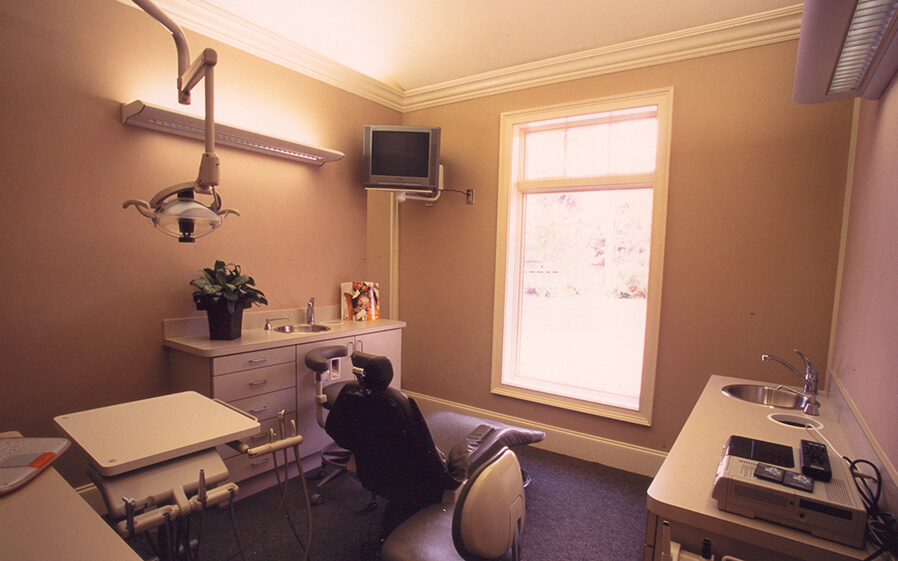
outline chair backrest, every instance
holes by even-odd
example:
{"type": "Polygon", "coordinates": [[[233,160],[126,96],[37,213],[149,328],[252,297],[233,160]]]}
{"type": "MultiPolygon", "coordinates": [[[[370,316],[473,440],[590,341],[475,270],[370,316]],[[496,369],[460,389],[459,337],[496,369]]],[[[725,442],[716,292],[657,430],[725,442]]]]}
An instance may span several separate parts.
{"type": "Polygon", "coordinates": [[[484,559],[511,559],[517,561],[520,557],[520,546],[525,514],[525,500],[521,469],[516,455],[506,447],[471,466],[473,471],[464,485],[455,506],[452,525],[453,540],[457,551],[467,561],[478,561],[484,559]]]}
{"type": "Polygon", "coordinates": [[[387,358],[355,352],[352,356],[353,365],[362,370],[359,383],[351,382],[343,387],[332,406],[326,421],[325,430],[338,445],[351,451],[355,460],[357,476],[366,489],[391,501],[398,499],[416,504],[416,508],[440,501],[444,490],[457,487],[458,483],[448,474],[444,460],[434,444],[426,423],[415,401],[404,394],[388,386],[392,378],[392,366],[387,358]]]}

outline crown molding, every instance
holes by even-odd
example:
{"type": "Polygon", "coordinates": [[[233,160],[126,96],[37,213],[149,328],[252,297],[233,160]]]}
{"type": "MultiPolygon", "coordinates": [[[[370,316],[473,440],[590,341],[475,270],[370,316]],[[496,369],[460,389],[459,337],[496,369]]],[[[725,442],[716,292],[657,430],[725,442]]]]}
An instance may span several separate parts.
{"type": "MultiPolygon", "coordinates": [[[[279,65],[400,112],[404,106],[404,92],[400,89],[377,80],[321,55],[299,44],[236,16],[202,0],[154,0],[155,4],[164,11],[181,27],[221,42],[279,65]]],[[[139,10],[130,0],[117,0],[139,10]]]]}
{"type": "Polygon", "coordinates": [[[680,31],[548,59],[440,84],[406,91],[403,106],[405,112],[525,89],[718,54],[797,39],[799,35],[802,8],[800,4],[794,6],[680,31]]]}
{"type": "MultiPolygon", "coordinates": [[[[391,109],[403,113],[530,88],[701,57],[797,39],[800,31],[802,4],[680,31],[548,59],[420,88],[404,90],[367,76],[201,0],[155,0],[179,25],[391,109]]],[[[137,8],[130,0],[119,1],[137,8]]]]}

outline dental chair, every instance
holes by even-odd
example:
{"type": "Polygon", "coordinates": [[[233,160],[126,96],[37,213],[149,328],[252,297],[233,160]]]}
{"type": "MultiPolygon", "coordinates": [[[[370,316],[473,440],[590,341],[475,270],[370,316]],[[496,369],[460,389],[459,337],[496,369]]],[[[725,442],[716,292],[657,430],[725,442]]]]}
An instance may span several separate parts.
{"type": "Polygon", "coordinates": [[[501,559],[518,559],[524,515],[524,481],[518,461],[510,447],[538,442],[546,436],[542,432],[450,412],[438,412],[425,419],[414,400],[388,385],[394,376],[389,358],[361,353],[352,353],[353,372],[359,381],[343,384],[330,409],[324,428],[337,445],[351,452],[356,474],[363,487],[388,501],[382,517],[382,560],[387,561],[423,561],[501,559]]]}

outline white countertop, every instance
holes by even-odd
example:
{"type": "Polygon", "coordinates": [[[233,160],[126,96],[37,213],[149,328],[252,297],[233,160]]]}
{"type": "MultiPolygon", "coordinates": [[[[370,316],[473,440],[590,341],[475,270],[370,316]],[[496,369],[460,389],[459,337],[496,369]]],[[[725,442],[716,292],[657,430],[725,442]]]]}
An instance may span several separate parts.
{"type": "Polygon", "coordinates": [[[65,481],[51,465],[23,487],[0,497],[0,558],[12,560],[73,561],[140,561],[141,559],[128,545],[65,481]]]}
{"type": "MultiPolygon", "coordinates": [[[[814,537],[807,533],[771,523],[718,510],[716,500],[710,497],[723,446],[732,434],[791,446],[797,449],[801,439],[815,440],[807,429],[785,425],[770,420],[768,416],[774,413],[786,413],[804,416],[801,410],[776,409],[740,400],[723,394],[721,390],[726,385],[738,383],[763,384],[757,381],[718,376],[712,376],[648,491],[648,510],[664,519],[705,530],[803,559],[843,561],[850,559],[863,559],[869,554],[865,551],[814,537]]],[[[826,395],[820,394],[819,400],[821,404],[819,417],[807,417],[824,424],[820,431],[840,454],[854,457],[852,448],[845,438],[826,395]]],[[[832,461],[839,461],[837,454],[831,454],[832,461]]]]}
{"type": "MultiPolygon", "coordinates": [[[[330,326],[330,331],[314,333],[282,333],[271,330],[264,330],[261,323],[244,321],[244,326],[241,337],[233,340],[211,340],[204,325],[207,320],[203,317],[180,320],[164,320],[165,325],[164,346],[207,358],[320,341],[361,334],[402,328],[406,326],[405,322],[395,320],[383,319],[371,321],[321,321],[320,324],[330,326]],[[202,329],[197,330],[193,328],[198,322],[202,329]]],[[[277,317],[277,312],[267,312],[267,317],[277,317]]],[[[275,327],[289,322],[274,322],[275,327]]],[[[291,323],[302,323],[295,320],[291,323]]]]}

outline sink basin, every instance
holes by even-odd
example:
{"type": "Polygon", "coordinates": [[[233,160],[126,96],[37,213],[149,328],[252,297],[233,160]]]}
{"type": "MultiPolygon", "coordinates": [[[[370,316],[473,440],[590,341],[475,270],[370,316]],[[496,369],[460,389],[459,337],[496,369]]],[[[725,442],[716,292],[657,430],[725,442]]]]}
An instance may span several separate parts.
{"type": "Polygon", "coordinates": [[[312,325],[308,324],[296,324],[292,325],[286,325],[275,327],[274,330],[281,333],[316,333],[329,331],[331,328],[328,326],[316,324],[312,325]]]}
{"type": "Polygon", "coordinates": [[[724,394],[737,399],[766,406],[773,407],[791,409],[802,409],[808,402],[807,398],[786,390],[779,389],[769,386],[749,384],[732,384],[721,389],[724,394]]]}

